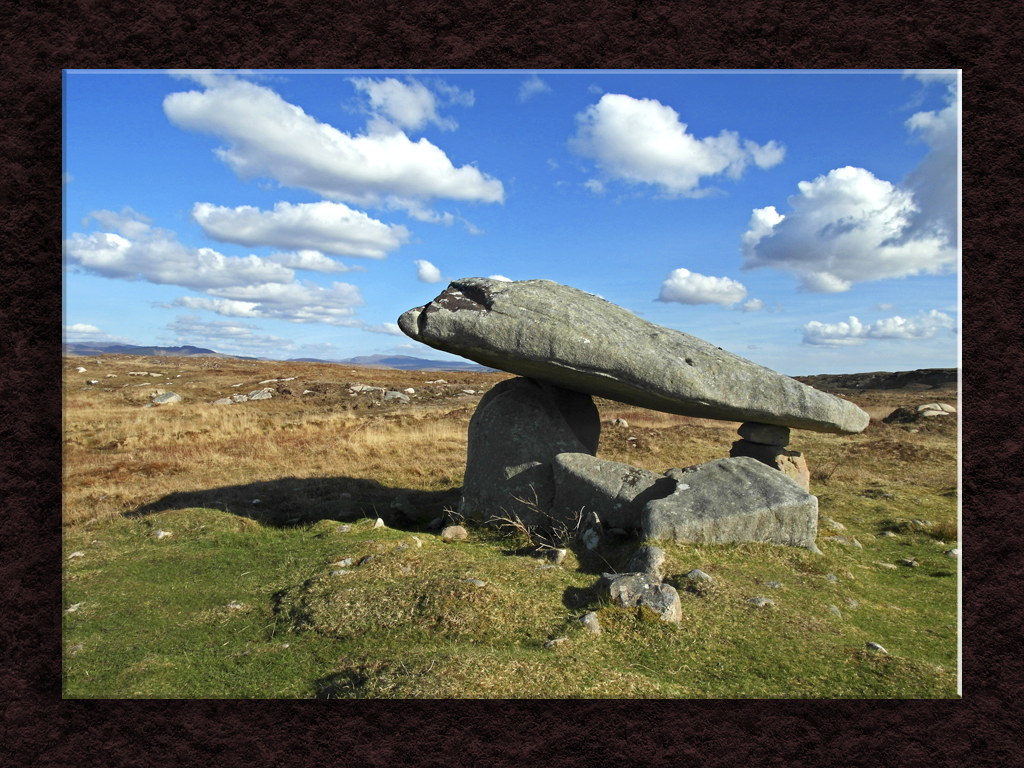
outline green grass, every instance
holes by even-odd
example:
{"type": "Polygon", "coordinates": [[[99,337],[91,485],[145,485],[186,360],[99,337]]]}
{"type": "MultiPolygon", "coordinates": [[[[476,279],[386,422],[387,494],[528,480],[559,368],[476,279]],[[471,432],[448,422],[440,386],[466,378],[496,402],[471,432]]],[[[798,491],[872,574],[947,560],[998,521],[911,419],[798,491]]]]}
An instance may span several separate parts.
{"type": "MultiPolygon", "coordinates": [[[[711,546],[667,544],[667,579],[683,597],[683,622],[669,625],[650,613],[613,608],[591,589],[601,570],[621,569],[640,542],[634,538],[601,553],[570,554],[560,568],[546,569],[526,552],[525,540],[491,529],[473,528],[468,542],[445,543],[434,533],[371,528],[371,520],[358,521],[344,534],[333,521],[289,528],[270,527],[216,510],[192,509],[100,522],[64,534],[64,698],[390,698],[623,698],[646,697],[733,698],[956,698],[956,563],[929,532],[900,524],[892,503],[839,491],[821,496],[821,513],[844,523],[865,549],[821,541],[823,555],[768,544],[711,546]],[[682,575],[696,566],[713,576],[715,585],[694,590],[682,575]],[[603,634],[591,636],[577,619],[589,610],[597,610],[603,634]],[[745,601],[752,596],[770,597],[776,606],[757,609],[745,601]],[[330,575],[341,558],[352,558],[351,574],[330,575]],[[913,554],[921,567],[883,568],[913,554]],[[867,640],[882,644],[889,655],[865,650],[867,640]],[[899,531],[894,538],[873,538],[887,528],[899,531]],[[543,645],[555,637],[566,639],[550,649],[543,645]],[[486,581],[484,588],[467,583],[468,577],[486,581]],[[157,539],[160,528],[174,535],[157,539]]],[[[955,516],[955,501],[933,494],[924,506],[936,524],[955,516]]]]}

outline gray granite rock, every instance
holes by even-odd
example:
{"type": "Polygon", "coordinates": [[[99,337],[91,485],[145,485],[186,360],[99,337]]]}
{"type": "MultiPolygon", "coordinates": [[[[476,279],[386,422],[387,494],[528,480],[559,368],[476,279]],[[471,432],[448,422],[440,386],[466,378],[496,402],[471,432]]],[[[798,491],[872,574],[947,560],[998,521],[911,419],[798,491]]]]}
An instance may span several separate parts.
{"type": "Polygon", "coordinates": [[[561,453],[596,453],[600,432],[600,421],[597,409],[589,396],[525,378],[516,378],[500,382],[483,396],[469,424],[466,468],[459,511],[466,518],[487,521],[516,514],[525,525],[548,525],[551,521],[547,515],[556,496],[552,462],[561,453]]]}
{"type": "Polygon", "coordinates": [[[588,453],[563,453],[554,457],[552,464],[555,494],[551,510],[552,517],[568,520],[581,510],[596,511],[607,526],[634,530],[639,527],[642,510],[648,501],[668,495],[675,488],[675,482],[666,476],[613,461],[598,458],[588,453]]]}
{"type": "Polygon", "coordinates": [[[465,357],[481,364],[555,384],[561,387],[646,408],[696,417],[766,424],[826,432],[858,433],[868,425],[869,416],[852,403],[807,386],[683,332],[657,326],[597,296],[546,280],[508,282],[470,277],[454,281],[429,304],[406,311],[397,321],[403,333],[429,346],[465,357]]]}
{"type": "Polygon", "coordinates": [[[753,422],[748,422],[741,425],[738,430],[740,437],[752,443],[774,446],[784,447],[788,445],[790,440],[790,428],[753,422]]]}
{"type": "Polygon", "coordinates": [[[665,550],[653,545],[646,545],[639,548],[632,557],[627,567],[627,571],[648,574],[660,580],[664,578],[664,565],[666,558],[665,550]]]}
{"type": "Polygon", "coordinates": [[[648,608],[661,616],[662,620],[670,622],[679,622],[682,617],[681,602],[677,591],[669,585],[661,583],[659,579],[650,574],[640,573],[612,574],[604,573],[598,581],[598,589],[609,595],[615,605],[622,607],[634,607],[643,606],[648,608]]]}
{"type": "Polygon", "coordinates": [[[647,539],[698,542],[702,543],[765,542],[808,548],[817,551],[815,540],[817,532],[817,498],[809,494],[785,475],[751,458],[740,457],[712,461],[693,467],[666,473],[677,481],[676,489],[667,497],[648,502],[641,516],[642,532],[647,539]]]}

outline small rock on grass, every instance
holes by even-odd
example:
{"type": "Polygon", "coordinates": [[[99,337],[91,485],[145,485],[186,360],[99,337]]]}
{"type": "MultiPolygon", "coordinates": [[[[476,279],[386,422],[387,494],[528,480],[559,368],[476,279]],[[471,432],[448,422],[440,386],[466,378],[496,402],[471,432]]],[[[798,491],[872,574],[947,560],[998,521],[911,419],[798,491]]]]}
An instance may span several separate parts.
{"type": "Polygon", "coordinates": [[[711,576],[699,569],[695,568],[685,574],[685,578],[697,581],[713,582],[713,580],[711,576]]]}
{"type": "Polygon", "coordinates": [[[870,641],[866,643],[866,649],[886,654],[888,653],[885,648],[878,644],[870,641]]]}
{"type": "Polygon", "coordinates": [[[592,634],[597,635],[601,634],[601,628],[599,622],[598,616],[596,612],[591,611],[580,618],[580,620],[588,631],[592,634]]]}
{"type": "Polygon", "coordinates": [[[244,605],[236,601],[233,601],[226,606],[230,609],[239,610],[245,607],[244,605]]]}
{"type": "Polygon", "coordinates": [[[384,528],[385,524],[382,518],[378,517],[375,521],[372,527],[373,529],[384,528]]]}
{"type": "Polygon", "coordinates": [[[748,598],[747,602],[757,607],[775,606],[774,601],[768,598],[759,597],[748,598]]]}
{"type": "Polygon", "coordinates": [[[351,531],[352,527],[346,524],[340,526],[336,529],[338,533],[346,533],[351,531]]]}
{"type": "Polygon", "coordinates": [[[443,529],[440,534],[442,539],[448,541],[457,541],[466,540],[468,537],[468,531],[462,526],[454,525],[456,526],[448,526],[443,529]]]}
{"type": "Polygon", "coordinates": [[[544,648],[549,649],[554,648],[567,640],[563,637],[561,638],[556,638],[548,641],[544,643],[544,648]]]}
{"type": "Polygon", "coordinates": [[[79,551],[70,554],[67,559],[71,559],[75,558],[84,557],[86,553],[79,551]]]}
{"type": "Polygon", "coordinates": [[[777,581],[769,581],[765,582],[765,586],[775,589],[778,589],[783,587],[782,583],[777,581]]]}
{"type": "Polygon", "coordinates": [[[475,587],[480,588],[486,586],[487,582],[476,578],[467,578],[459,580],[461,581],[475,587]]]}
{"type": "Polygon", "coordinates": [[[837,616],[837,617],[842,618],[842,615],[838,607],[829,604],[828,608],[831,612],[837,616]]]}

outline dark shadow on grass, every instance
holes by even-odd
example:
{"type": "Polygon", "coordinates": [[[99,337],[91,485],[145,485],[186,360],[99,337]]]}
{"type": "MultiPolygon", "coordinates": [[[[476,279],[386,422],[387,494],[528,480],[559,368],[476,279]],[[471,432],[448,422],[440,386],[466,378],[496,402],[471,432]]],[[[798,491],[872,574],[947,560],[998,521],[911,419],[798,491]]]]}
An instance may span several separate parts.
{"type": "Polygon", "coordinates": [[[461,491],[458,487],[437,491],[427,491],[386,487],[376,480],[344,477],[327,478],[285,478],[203,490],[172,493],[135,510],[125,513],[124,517],[142,517],[166,511],[191,508],[214,509],[254,520],[264,525],[281,527],[312,524],[322,520],[350,521],[368,517],[381,517],[389,527],[419,529],[438,517],[446,518],[445,511],[457,509],[461,491]]]}

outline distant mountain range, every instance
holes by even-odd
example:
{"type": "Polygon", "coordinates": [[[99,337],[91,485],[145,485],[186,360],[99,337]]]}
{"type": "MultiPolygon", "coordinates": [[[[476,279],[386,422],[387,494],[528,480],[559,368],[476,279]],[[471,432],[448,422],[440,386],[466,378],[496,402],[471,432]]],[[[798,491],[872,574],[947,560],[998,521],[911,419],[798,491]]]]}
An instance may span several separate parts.
{"type": "MultiPolygon", "coordinates": [[[[209,349],[185,345],[178,347],[142,346],[125,344],[88,342],[62,343],[62,354],[73,356],[96,356],[104,354],[120,354],[144,356],[183,357],[214,357],[226,359],[258,360],[263,358],[237,356],[219,353],[209,349]]],[[[329,360],[313,358],[300,358],[288,360],[287,362],[306,362],[377,367],[405,370],[436,370],[478,372],[487,372],[495,370],[469,362],[433,360],[400,355],[379,355],[361,356],[345,359],[329,360]]]]}

